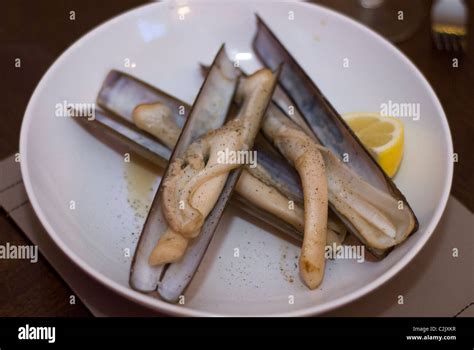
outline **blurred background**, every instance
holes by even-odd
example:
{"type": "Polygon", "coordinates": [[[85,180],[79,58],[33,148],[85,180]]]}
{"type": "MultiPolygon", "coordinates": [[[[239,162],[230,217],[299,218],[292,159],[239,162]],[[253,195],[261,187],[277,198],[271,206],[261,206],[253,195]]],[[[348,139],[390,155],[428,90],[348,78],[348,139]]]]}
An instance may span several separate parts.
{"type": "MultiPolygon", "coordinates": [[[[435,90],[446,112],[453,136],[454,152],[458,154],[459,161],[455,164],[452,194],[456,197],[472,212],[474,208],[474,164],[472,153],[474,146],[474,81],[473,40],[470,34],[474,32],[473,22],[469,17],[463,25],[467,34],[462,45],[458,39],[463,33],[445,22],[460,15],[448,8],[432,18],[431,14],[434,0],[321,0],[313,1],[346,14],[372,27],[390,40],[416,64],[435,90]],[[453,69],[453,59],[458,59],[458,67],[453,69]],[[443,17],[446,11],[451,15],[443,17]],[[404,13],[400,21],[400,11],[404,13]]],[[[0,107],[0,160],[17,151],[20,129],[24,111],[33,90],[45,72],[58,56],[81,36],[103,22],[123,12],[149,2],[141,0],[2,0],[2,9],[0,13],[0,91],[3,97],[0,107]],[[19,56],[22,60],[22,69],[15,68],[15,60],[19,56]],[[70,11],[75,11],[75,21],[69,19],[70,11]]],[[[22,260],[5,260],[0,263],[0,316],[86,316],[91,314],[79,301],[74,305],[69,304],[70,289],[44,259],[35,264],[22,260]]],[[[29,244],[19,228],[5,215],[0,215],[0,244],[7,242],[18,245],[29,244]]],[[[474,1],[465,1],[466,13],[474,14],[474,1]]]]}

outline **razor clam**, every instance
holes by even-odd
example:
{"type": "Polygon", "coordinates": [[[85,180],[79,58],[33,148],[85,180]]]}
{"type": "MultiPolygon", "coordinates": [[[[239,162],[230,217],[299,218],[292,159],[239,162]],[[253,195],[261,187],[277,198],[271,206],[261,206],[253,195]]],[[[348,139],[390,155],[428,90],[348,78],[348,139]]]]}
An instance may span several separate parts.
{"type": "Polygon", "coordinates": [[[126,73],[112,70],[107,76],[103,83],[97,98],[97,104],[102,108],[133,124],[134,124],[132,116],[133,111],[137,105],[151,103],[161,103],[165,105],[170,109],[174,116],[175,122],[182,129],[187,115],[191,108],[188,104],[181,101],[163,91],[157,89],[151,85],[132,76],[126,73]]]}
{"type": "MultiPolygon", "coordinates": [[[[242,210],[274,227],[280,231],[300,241],[302,240],[303,222],[302,212],[303,196],[299,178],[295,171],[266,138],[259,134],[255,141],[254,148],[258,155],[258,166],[254,169],[245,168],[233,196],[242,210]],[[285,203],[276,208],[277,199],[273,209],[281,209],[273,214],[266,210],[262,210],[269,202],[261,203],[265,196],[255,196],[254,186],[240,186],[248,171],[260,181],[255,186],[260,186],[259,193],[269,190],[268,186],[261,186],[262,182],[270,186],[283,195],[277,197],[285,197],[285,203]],[[295,202],[295,211],[285,211],[288,207],[288,200],[295,202]],[[296,215],[288,215],[292,213],[296,215]]],[[[115,115],[127,122],[123,123],[131,126],[136,105],[153,105],[157,101],[167,107],[178,125],[185,119],[190,107],[185,103],[136,78],[124,73],[116,71],[111,71],[106,79],[97,99],[98,105],[106,111],[115,115]],[[179,110],[184,111],[183,115],[179,114],[179,110]]],[[[328,244],[336,243],[341,244],[345,237],[346,230],[332,213],[329,220],[328,244]]],[[[161,133],[153,135],[164,143],[161,133]]],[[[170,132],[174,133],[171,127],[170,132]]]]}
{"type": "Polygon", "coordinates": [[[93,121],[89,121],[85,118],[74,118],[78,123],[91,133],[100,137],[105,133],[108,139],[116,142],[121,145],[126,144],[129,150],[141,156],[151,162],[161,167],[166,167],[172,151],[167,147],[156,141],[153,137],[130,124],[126,123],[107,112],[95,108],[95,117],[93,121]]]}
{"type": "MultiPolygon", "coordinates": [[[[202,85],[194,104],[185,123],[178,142],[171,156],[169,164],[173,163],[181,158],[191,143],[208,132],[222,126],[227,117],[240,76],[238,71],[228,59],[222,46],[216,56],[210,71],[202,85]]],[[[147,217],[133,258],[129,282],[132,288],[144,292],[155,292],[159,287],[161,278],[166,269],[167,265],[150,266],[148,260],[162,233],[166,231],[168,227],[162,208],[163,185],[170,174],[170,166],[168,166],[153,201],[147,217]]],[[[199,246],[195,243],[199,242],[200,253],[191,263],[197,267],[217,227],[219,215],[226,203],[238,178],[239,168],[228,177],[223,189],[221,199],[205,221],[200,235],[196,238],[194,246],[199,246]]],[[[185,290],[187,283],[182,281],[180,289],[185,290]]],[[[174,301],[166,297],[161,296],[167,300],[174,301]]],[[[184,264],[190,261],[183,261],[184,264]]]]}
{"type": "MultiPolygon", "coordinates": [[[[222,127],[209,133],[188,149],[188,153],[194,145],[200,148],[202,144],[208,142],[210,148],[207,162],[202,170],[189,180],[183,189],[179,186],[178,193],[183,193],[188,196],[187,188],[205,173],[214,174],[207,177],[207,182],[199,184],[193,196],[189,196],[188,200],[197,208],[205,208],[212,204],[212,195],[221,178],[227,176],[225,172],[236,167],[242,169],[239,164],[222,164],[215,158],[215,154],[224,147],[236,150],[240,149],[251,150],[256,136],[277,82],[280,68],[274,73],[267,69],[262,69],[248,77],[240,79],[235,98],[239,103],[237,116],[222,127]]],[[[160,283],[158,289],[160,295],[167,300],[177,300],[183,291],[183,285],[188,283],[195,272],[204,254],[203,240],[198,237],[195,242],[179,263],[174,263],[170,265],[160,283]]],[[[168,222],[173,229],[178,230],[185,237],[194,237],[194,225],[189,227],[189,223],[199,223],[195,215],[188,221],[188,216],[181,214],[177,215],[167,216],[168,222]],[[171,224],[176,219],[177,223],[171,224]]],[[[221,210],[217,214],[215,209],[210,222],[219,220],[224,207],[220,206],[221,210]]],[[[222,196],[231,196],[231,191],[227,190],[217,200],[222,203],[222,196]]],[[[172,186],[168,187],[165,179],[165,191],[172,192],[176,189],[172,186]]],[[[187,171],[180,166],[178,175],[187,171]]],[[[177,207],[172,206],[171,213],[175,212],[177,207]]],[[[199,209],[204,215],[207,209],[199,209]]],[[[162,247],[166,247],[168,241],[164,241],[162,247]]],[[[206,242],[207,247],[212,236],[206,242]]],[[[174,254],[176,247],[172,246],[174,254]]],[[[196,159],[193,154],[192,162],[196,159]]],[[[150,261],[155,257],[151,255],[150,261]]],[[[180,176],[178,182],[182,181],[180,176]]]]}
{"type": "MultiPolygon", "coordinates": [[[[151,265],[157,265],[179,261],[184,254],[188,242],[199,234],[199,228],[219,197],[223,185],[230,171],[240,167],[245,162],[235,159],[231,161],[222,159],[223,152],[235,155],[239,153],[245,154],[251,150],[276,82],[277,76],[267,69],[262,69],[247,78],[243,79],[239,82],[235,100],[239,103],[237,116],[218,129],[212,130],[189,145],[185,153],[169,165],[168,176],[163,179],[163,211],[169,227],[167,232],[159,241],[149,260],[151,265]]],[[[168,109],[159,104],[154,106],[144,105],[137,106],[134,116],[135,121],[152,131],[161,134],[166,133],[165,139],[172,142],[169,128],[174,124],[164,122],[172,120],[168,109]],[[162,127],[162,123],[170,124],[165,128],[162,127]]],[[[179,135],[179,129],[176,125],[175,135],[179,135]]]]}
{"type": "MultiPolygon", "coordinates": [[[[144,82],[125,73],[117,71],[111,71],[106,78],[98,95],[97,104],[103,109],[135,125],[133,118],[134,109],[139,105],[160,103],[169,108],[175,123],[181,128],[190,108],[188,104],[144,82]]],[[[281,188],[288,197],[292,200],[299,203],[303,203],[303,197],[298,177],[294,170],[268,142],[264,137],[257,137],[255,141],[254,148],[258,155],[258,162],[261,167],[272,174],[272,184],[277,188],[281,188]]],[[[160,142],[165,143],[162,135],[153,134],[160,142]]],[[[252,172],[257,176],[262,175],[261,168],[252,172]]]]}
{"type": "MultiPolygon", "coordinates": [[[[333,182],[333,191],[342,191],[340,196],[330,196],[330,205],[354,235],[376,256],[380,258],[386,255],[393,246],[401,243],[418,228],[418,222],[406,199],[381,168],[314,83],[260,17],[257,16],[257,33],[253,42],[253,47],[259,58],[267,67],[271,68],[284,63],[279,82],[283,91],[290,99],[307,124],[304,128],[308,127],[319,143],[325,147],[324,153],[334,172],[343,185],[338,187],[333,182]],[[355,187],[362,187],[366,190],[365,194],[358,191],[357,195],[351,195],[351,191],[359,189],[355,187]],[[344,164],[338,159],[346,154],[349,158],[349,162],[344,164]],[[391,239],[387,239],[387,233],[396,235],[391,239]],[[388,221],[394,226],[386,227],[388,221]]],[[[286,101],[280,101],[283,105],[286,101]]]]}

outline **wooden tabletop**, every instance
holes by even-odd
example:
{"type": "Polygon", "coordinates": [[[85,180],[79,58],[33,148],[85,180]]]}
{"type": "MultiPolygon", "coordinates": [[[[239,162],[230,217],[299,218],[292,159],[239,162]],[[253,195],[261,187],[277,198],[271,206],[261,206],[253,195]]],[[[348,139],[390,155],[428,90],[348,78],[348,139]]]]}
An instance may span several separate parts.
{"type": "MultiPolygon", "coordinates": [[[[1,122],[0,127],[0,160],[17,151],[21,123],[27,103],[35,87],[47,69],[64,50],[82,35],[106,20],[127,10],[146,3],[142,0],[52,0],[6,0],[0,13],[0,91],[3,97],[0,107],[1,122]],[[14,67],[15,60],[18,56],[22,61],[21,70],[14,67]],[[70,21],[70,11],[75,11],[75,21],[70,21]]],[[[405,41],[397,45],[418,67],[434,88],[446,112],[453,136],[454,148],[459,160],[455,165],[452,193],[470,210],[474,211],[474,162],[471,154],[474,144],[474,62],[472,57],[474,45],[472,35],[468,40],[468,51],[462,56],[439,52],[433,48],[430,38],[429,8],[424,1],[423,19],[416,33],[405,41]],[[453,68],[451,60],[459,57],[459,68],[453,68]]],[[[35,265],[23,260],[0,260],[0,316],[91,316],[90,312],[79,302],[71,306],[68,299],[73,293],[43,257],[35,265]]],[[[9,242],[16,245],[30,244],[23,233],[5,213],[0,213],[0,246],[9,242]]],[[[317,1],[331,7],[342,8],[340,1],[321,0],[317,1]]],[[[474,21],[469,22],[469,32],[474,33],[474,21]]],[[[470,2],[470,13],[474,15],[474,4],[470,2]]]]}

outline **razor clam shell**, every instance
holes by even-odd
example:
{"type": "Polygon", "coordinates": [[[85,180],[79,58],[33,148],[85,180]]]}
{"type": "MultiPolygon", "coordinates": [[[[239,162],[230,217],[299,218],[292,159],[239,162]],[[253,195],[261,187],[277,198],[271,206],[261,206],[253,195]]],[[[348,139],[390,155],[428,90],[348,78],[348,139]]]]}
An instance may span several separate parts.
{"type": "Polygon", "coordinates": [[[119,116],[134,125],[132,117],[132,113],[136,106],[147,103],[163,103],[170,109],[175,117],[175,123],[182,128],[186,119],[186,115],[190,110],[191,107],[187,104],[162,91],[158,90],[152,86],[126,73],[115,70],[111,70],[108,74],[102,85],[97,98],[97,104],[103,109],[119,116]],[[184,114],[179,113],[180,107],[184,107],[184,114]]]}
{"type": "MultiPolygon", "coordinates": [[[[239,81],[240,73],[228,59],[222,46],[216,56],[210,71],[201,87],[194,104],[185,123],[179,139],[170,159],[170,164],[183,155],[192,142],[207,132],[223,125],[227,117],[239,81]]],[[[167,224],[162,211],[162,202],[163,184],[169,172],[168,166],[153,201],[140,236],[139,242],[133,258],[129,282],[131,287],[142,292],[155,292],[159,281],[169,265],[150,266],[148,262],[149,257],[160,237],[168,228],[167,224]]],[[[200,246],[205,251],[217,227],[219,221],[217,217],[205,219],[206,232],[195,239],[204,241],[200,246]]],[[[227,181],[223,190],[227,192],[233,188],[234,182],[227,181]]],[[[228,196],[219,202],[219,206],[225,206],[228,196]]],[[[187,286],[182,284],[183,290],[187,286]]],[[[219,210],[216,204],[214,209],[219,210]]]]}
{"type": "MultiPolygon", "coordinates": [[[[415,224],[408,236],[418,230],[418,221],[413,211],[404,196],[389,177],[385,173],[363,145],[357,137],[307,74],[259,16],[257,14],[257,33],[253,42],[253,48],[260,60],[270,69],[284,63],[279,82],[281,87],[280,92],[287,96],[286,100],[282,98],[279,103],[282,107],[292,101],[299,114],[304,120],[314,136],[324,146],[340,157],[344,154],[348,154],[350,161],[346,164],[366,181],[382,191],[403,202],[408,209],[414,220],[415,224]]],[[[340,214],[333,208],[340,218],[355,236],[365,244],[365,240],[346,217],[340,214]]],[[[366,246],[376,257],[383,258],[391,249],[382,250],[366,246]]]]}
{"type": "MultiPolygon", "coordinates": [[[[276,188],[289,199],[302,205],[304,202],[300,179],[294,168],[287,161],[264,136],[260,131],[255,140],[254,149],[257,153],[258,166],[262,168],[271,177],[268,181],[268,185],[276,188]]],[[[255,177],[259,178],[258,171],[254,171],[251,167],[246,169],[255,177]]],[[[271,102],[267,109],[273,108],[273,104],[271,102]]],[[[265,178],[260,178],[265,182],[265,178]]]]}
{"type": "Polygon", "coordinates": [[[95,108],[95,120],[88,120],[85,118],[74,118],[81,126],[94,135],[101,139],[105,138],[117,142],[121,145],[126,145],[129,150],[156,164],[161,167],[166,167],[171,154],[171,150],[155,140],[153,137],[138,129],[129,123],[125,123],[111,115],[110,112],[105,112],[95,108]]]}
{"type": "MultiPolygon", "coordinates": [[[[172,302],[176,302],[183,293],[190,282],[203,258],[217,227],[218,223],[237,183],[243,167],[239,167],[235,170],[230,172],[229,176],[216,204],[210,214],[206,219],[199,236],[195,239],[188,248],[182,260],[169,265],[158,285],[158,294],[165,300],[172,302]]],[[[251,110],[245,102],[242,105],[244,115],[249,113],[261,123],[271,99],[275,87],[282,67],[278,67],[273,74],[273,82],[271,88],[267,91],[265,91],[266,95],[262,101],[262,106],[257,110],[251,110]]],[[[254,138],[259,130],[260,124],[252,126],[254,131],[250,134],[252,139],[247,139],[248,145],[251,149],[254,142],[254,138]]],[[[186,126],[181,134],[180,139],[185,136],[186,128],[189,122],[186,122],[186,126]]],[[[188,119],[193,118],[192,114],[197,102],[196,102],[188,119]]],[[[196,120],[201,123],[205,122],[204,117],[196,120]]],[[[174,152],[182,145],[179,141],[174,152]]],[[[209,103],[213,107],[215,104],[209,103]]]]}

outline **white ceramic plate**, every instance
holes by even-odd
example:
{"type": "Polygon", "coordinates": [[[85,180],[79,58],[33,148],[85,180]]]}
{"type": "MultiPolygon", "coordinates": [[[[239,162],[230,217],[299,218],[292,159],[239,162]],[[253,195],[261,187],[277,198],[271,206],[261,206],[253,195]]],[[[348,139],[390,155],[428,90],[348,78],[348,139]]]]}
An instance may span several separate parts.
{"type": "MultiPolygon", "coordinates": [[[[443,109],[430,86],[413,64],[389,43],[366,28],[343,16],[321,7],[302,3],[288,3],[211,2],[179,5],[158,3],[139,8],[111,20],[92,31],[69,48],[46,73],[31,98],[23,121],[20,144],[23,178],[31,202],[39,218],[54,241],[72,260],[92,276],[118,293],[158,311],[179,315],[308,315],[321,313],[357,299],[384,283],[404,267],[420,250],[429,238],[440,218],[448,197],[452,176],[452,142],[443,109]],[[151,200],[150,186],[156,189],[155,171],[125,164],[121,155],[91,136],[70,119],[55,117],[55,105],[64,101],[72,103],[93,102],[108,71],[112,69],[124,70],[188,102],[192,102],[202,81],[197,62],[210,62],[221,43],[226,42],[230,57],[239,52],[251,52],[251,42],[255,29],[254,11],[259,13],[323,91],[339,112],[378,111],[384,101],[420,103],[421,120],[406,119],[406,151],[396,182],[412,206],[420,222],[420,230],[381,262],[358,263],[353,260],[329,261],[322,288],[311,292],[300,282],[296,265],[299,248],[232,206],[227,211],[202,265],[187,292],[185,305],[172,305],[134,291],[128,287],[129,266],[139,232],[144,220],[144,205],[151,200]],[[142,202],[131,206],[126,200],[141,198],[142,202]],[[234,248],[239,248],[240,256],[234,257],[234,248]],[[289,11],[293,11],[294,20],[289,20],[289,11]],[[343,67],[345,58],[350,67],[343,67]],[[288,303],[292,295],[295,303],[288,303]],[[70,209],[72,200],[76,209],[70,209]]],[[[256,69],[259,65],[254,56],[241,63],[246,70],[256,69]]]]}

